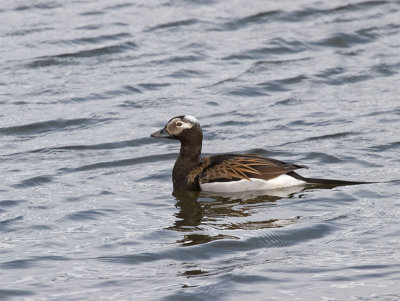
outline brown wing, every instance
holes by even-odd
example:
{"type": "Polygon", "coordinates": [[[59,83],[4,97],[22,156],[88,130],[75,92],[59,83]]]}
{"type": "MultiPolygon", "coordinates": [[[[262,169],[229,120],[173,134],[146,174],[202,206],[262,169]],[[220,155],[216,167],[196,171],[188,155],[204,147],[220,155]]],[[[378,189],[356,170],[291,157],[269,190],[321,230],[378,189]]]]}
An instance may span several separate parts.
{"type": "Polygon", "coordinates": [[[226,154],[224,155],[218,155],[205,158],[198,171],[200,183],[219,182],[233,181],[237,180],[255,178],[269,180],[283,174],[288,173],[296,169],[303,168],[308,168],[305,166],[287,163],[273,159],[256,155],[238,154],[226,154]]]}

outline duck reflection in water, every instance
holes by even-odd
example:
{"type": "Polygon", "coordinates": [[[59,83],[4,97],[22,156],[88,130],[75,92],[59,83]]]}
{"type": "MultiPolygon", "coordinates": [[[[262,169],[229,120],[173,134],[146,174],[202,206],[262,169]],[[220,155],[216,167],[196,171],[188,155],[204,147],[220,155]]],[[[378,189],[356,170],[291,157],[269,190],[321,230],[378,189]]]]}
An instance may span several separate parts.
{"type": "Polygon", "coordinates": [[[177,201],[176,206],[179,210],[175,215],[177,219],[173,225],[167,229],[182,232],[186,232],[183,238],[177,242],[184,246],[188,246],[206,243],[214,240],[225,239],[239,239],[233,235],[221,234],[212,236],[207,234],[206,228],[210,228],[220,230],[226,232],[225,230],[253,230],[269,228],[278,228],[293,224],[299,221],[301,217],[297,216],[291,217],[285,219],[272,217],[268,219],[257,221],[251,221],[250,216],[263,208],[270,206],[276,206],[278,201],[282,199],[294,198],[302,198],[302,193],[307,190],[324,189],[331,189],[340,185],[321,185],[310,187],[291,187],[283,189],[264,191],[229,194],[225,193],[216,195],[204,192],[175,190],[172,194],[177,201]],[[245,217],[249,217],[248,221],[245,217]]]}
{"type": "Polygon", "coordinates": [[[214,236],[206,235],[201,232],[205,228],[210,227],[221,230],[234,230],[238,229],[249,230],[253,230],[265,228],[277,228],[294,223],[300,218],[296,217],[285,219],[270,219],[259,221],[255,221],[235,222],[246,217],[250,217],[256,206],[275,206],[277,201],[283,198],[297,198],[302,197],[297,194],[305,189],[297,186],[295,191],[293,186],[290,190],[286,190],[269,191],[268,194],[258,194],[250,193],[213,195],[208,193],[195,191],[185,191],[175,190],[172,195],[177,199],[176,207],[180,210],[176,214],[177,219],[173,225],[167,229],[188,233],[178,242],[185,246],[201,244],[220,239],[236,239],[235,236],[221,234],[214,236]]]}

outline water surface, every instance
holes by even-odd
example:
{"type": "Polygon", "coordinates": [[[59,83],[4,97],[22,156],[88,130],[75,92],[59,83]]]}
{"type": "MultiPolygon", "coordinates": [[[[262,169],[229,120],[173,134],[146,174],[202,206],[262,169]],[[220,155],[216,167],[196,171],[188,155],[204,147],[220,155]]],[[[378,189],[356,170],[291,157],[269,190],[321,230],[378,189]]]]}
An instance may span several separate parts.
{"type": "Polygon", "coordinates": [[[331,1],[172,1],[27,1],[7,1],[0,4],[0,178],[0,299],[35,300],[243,300],[399,300],[400,269],[399,130],[400,5],[398,1],[335,0],[331,1]],[[300,172],[303,176],[381,182],[376,184],[320,189],[280,191],[267,194],[220,195],[172,192],[171,170],[180,147],[175,142],[150,139],[149,134],[162,127],[172,116],[194,114],[201,122],[205,138],[203,154],[226,152],[256,153],[311,167],[300,172]]]}

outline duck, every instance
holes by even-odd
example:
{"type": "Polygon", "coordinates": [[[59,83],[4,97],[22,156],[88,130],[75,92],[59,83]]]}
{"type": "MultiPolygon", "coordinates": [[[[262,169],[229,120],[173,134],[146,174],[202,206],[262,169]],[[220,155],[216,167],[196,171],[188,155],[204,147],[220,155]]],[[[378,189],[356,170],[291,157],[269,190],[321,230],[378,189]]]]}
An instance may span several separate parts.
{"type": "Polygon", "coordinates": [[[171,118],[163,128],[151,134],[152,138],[163,138],[176,140],[180,141],[180,152],[172,171],[173,190],[187,190],[227,193],[233,193],[253,191],[281,189],[294,186],[317,185],[329,185],[333,186],[362,184],[367,182],[358,182],[326,179],[306,178],[294,171],[308,166],[284,162],[279,160],[254,154],[228,153],[202,157],[201,154],[203,138],[202,128],[197,118],[191,115],[182,115],[171,118]]]}

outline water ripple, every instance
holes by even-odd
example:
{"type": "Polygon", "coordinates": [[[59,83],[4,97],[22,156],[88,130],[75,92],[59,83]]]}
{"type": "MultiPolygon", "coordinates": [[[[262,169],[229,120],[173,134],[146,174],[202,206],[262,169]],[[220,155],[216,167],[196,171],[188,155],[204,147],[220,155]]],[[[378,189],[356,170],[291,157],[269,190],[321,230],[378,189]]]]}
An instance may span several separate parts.
{"type": "MultiPolygon", "coordinates": [[[[61,103],[82,102],[95,101],[115,98],[116,96],[120,96],[138,94],[142,94],[145,89],[141,89],[135,86],[129,85],[123,85],[121,88],[92,93],[85,95],[77,97],[77,96],[72,97],[68,97],[60,100],[57,100],[56,103],[61,103]]],[[[156,90],[157,85],[156,83],[153,90],[156,90]]],[[[166,86],[170,86],[167,83],[166,86]]],[[[139,101],[135,101],[136,104],[139,101]]],[[[150,89],[151,91],[151,86],[150,89]]]]}
{"type": "Polygon", "coordinates": [[[0,263],[0,266],[4,268],[11,269],[24,269],[37,265],[42,262],[53,261],[67,261],[71,259],[63,256],[52,256],[46,255],[48,256],[35,256],[31,258],[27,259],[22,259],[9,261],[0,263]]]}
{"type": "Polygon", "coordinates": [[[13,185],[13,187],[19,188],[23,188],[37,186],[52,182],[53,178],[52,176],[48,175],[44,176],[36,176],[22,181],[18,184],[13,185]]]}
{"type": "Polygon", "coordinates": [[[23,200],[1,200],[0,203],[0,207],[13,207],[21,204],[27,201],[23,200]]]}
{"type": "Polygon", "coordinates": [[[252,59],[258,59],[256,60],[268,58],[274,54],[291,54],[301,52],[307,50],[308,46],[303,43],[296,40],[289,41],[282,38],[276,38],[268,43],[269,46],[262,47],[246,50],[246,52],[238,55],[246,54],[244,55],[252,59]]]}
{"type": "Polygon", "coordinates": [[[15,126],[6,127],[0,128],[0,134],[7,135],[12,135],[23,136],[43,134],[44,133],[57,131],[76,130],[81,130],[90,126],[101,123],[109,122],[112,120],[109,118],[79,118],[77,119],[64,119],[50,120],[28,124],[15,126]]]}
{"type": "Polygon", "coordinates": [[[82,50],[74,52],[58,54],[59,55],[46,56],[33,59],[32,61],[26,64],[26,67],[31,68],[35,68],[51,66],[56,65],[64,65],[74,63],[67,59],[76,59],[85,58],[98,57],[104,55],[108,55],[120,53],[125,51],[134,49],[139,48],[137,44],[131,41],[126,41],[118,44],[107,46],[86,50],[82,50]]]}
{"type": "Polygon", "coordinates": [[[337,139],[346,137],[351,136],[357,136],[360,134],[356,132],[337,132],[337,133],[322,135],[315,136],[311,137],[309,137],[303,141],[323,140],[324,139],[337,139]]]}
{"type": "Polygon", "coordinates": [[[10,226],[17,222],[19,222],[23,220],[24,216],[19,216],[17,217],[5,220],[0,221],[0,231],[3,232],[10,232],[11,230],[10,226]]]}
{"type": "Polygon", "coordinates": [[[280,10],[274,10],[261,12],[227,22],[222,25],[218,30],[226,31],[229,30],[241,30],[247,26],[257,24],[264,24],[270,22],[279,22],[283,21],[294,22],[300,22],[304,21],[308,18],[320,15],[325,15],[342,13],[356,12],[354,11],[364,10],[368,8],[373,8],[390,2],[387,1],[363,1],[365,2],[353,3],[326,9],[320,9],[313,7],[305,7],[305,8],[288,12],[280,10]]]}
{"type": "Polygon", "coordinates": [[[129,147],[137,147],[149,141],[148,137],[144,137],[146,138],[142,138],[120,141],[94,144],[86,145],[85,144],[79,145],[69,145],[57,147],[45,148],[36,149],[29,152],[35,153],[40,152],[59,151],[70,150],[74,151],[79,150],[106,150],[119,149],[129,147]]]}
{"type": "Polygon", "coordinates": [[[105,11],[99,10],[92,10],[88,11],[79,13],[80,16],[91,16],[104,15],[105,13],[105,11]]]}
{"type": "Polygon", "coordinates": [[[363,30],[353,34],[337,33],[331,36],[320,41],[313,43],[316,45],[323,46],[331,48],[349,48],[355,45],[370,43],[376,40],[377,35],[369,34],[363,30]]]}
{"type": "Polygon", "coordinates": [[[240,30],[244,28],[244,26],[250,25],[254,23],[255,24],[270,22],[277,19],[278,18],[283,14],[283,12],[279,10],[274,10],[270,11],[266,11],[258,13],[231,21],[224,24],[221,30],[240,30]]]}
{"type": "Polygon", "coordinates": [[[187,19],[185,20],[175,21],[157,25],[146,30],[145,31],[145,32],[149,32],[156,31],[162,29],[168,29],[173,28],[175,31],[175,28],[180,27],[184,27],[196,24],[201,23],[201,21],[197,19],[187,19]]]}
{"type": "Polygon", "coordinates": [[[400,148],[400,141],[396,141],[398,142],[393,142],[386,144],[377,145],[369,147],[370,150],[374,152],[382,152],[388,150],[395,150],[399,148],[400,148]]]}
{"type": "Polygon", "coordinates": [[[41,10],[49,10],[62,7],[63,6],[59,3],[52,1],[44,1],[46,2],[41,2],[36,4],[28,5],[20,5],[16,6],[14,10],[17,11],[30,10],[34,9],[41,10]]]}
{"type": "Polygon", "coordinates": [[[22,297],[35,295],[35,292],[33,291],[24,290],[10,289],[0,289],[0,299],[7,300],[7,298],[12,297],[22,297]]]}
{"type": "MultiPolygon", "coordinates": [[[[105,34],[89,37],[76,38],[72,39],[62,40],[52,40],[47,43],[52,44],[58,44],[56,45],[65,44],[69,45],[74,44],[80,45],[91,44],[101,44],[108,41],[114,41],[123,38],[131,37],[130,33],[123,32],[121,33],[105,34]]],[[[137,48],[137,45],[133,46],[137,48]]]]}
{"type": "Polygon", "coordinates": [[[205,59],[205,56],[200,54],[192,55],[193,54],[189,55],[180,55],[170,56],[167,58],[163,59],[159,59],[151,61],[151,64],[160,65],[166,65],[178,63],[193,62],[201,61],[205,59]]]}
{"type": "Polygon", "coordinates": [[[53,28],[49,27],[38,27],[34,28],[27,28],[10,31],[5,35],[10,37],[17,36],[21,36],[30,35],[34,33],[37,33],[51,30],[53,28]]]}
{"type": "Polygon", "coordinates": [[[198,244],[192,245],[189,241],[185,242],[190,248],[168,250],[158,253],[151,253],[147,252],[133,255],[109,256],[98,257],[97,259],[101,261],[135,265],[143,262],[156,261],[168,259],[183,261],[203,260],[223,256],[228,253],[231,254],[237,252],[248,251],[263,248],[275,248],[293,245],[294,244],[303,243],[308,240],[314,240],[325,236],[334,230],[325,224],[313,225],[315,226],[277,232],[258,237],[253,237],[243,240],[232,240],[228,235],[228,239],[220,239],[225,237],[217,235],[216,239],[204,239],[204,244],[198,244]]]}
{"type": "Polygon", "coordinates": [[[106,214],[102,211],[104,210],[96,210],[92,209],[94,210],[86,210],[68,214],[66,218],[72,220],[76,221],[95,220],[105,215],[106,214]]]}
{"type": "Polygon", "coordinates": [[[65,168],[59,169],[60,172],[67,173],[86,171],[96,169],[103,169],[119,167],[124,166],[128,166],[147,163],[150,162],[158,162],[161,160],[171,160],[176,158],[177,154],[163,154],[161,155],[153,155],[119,160],[111,161],[100,162],[92,164],[85,165],[75,168],[65,168]]]}

